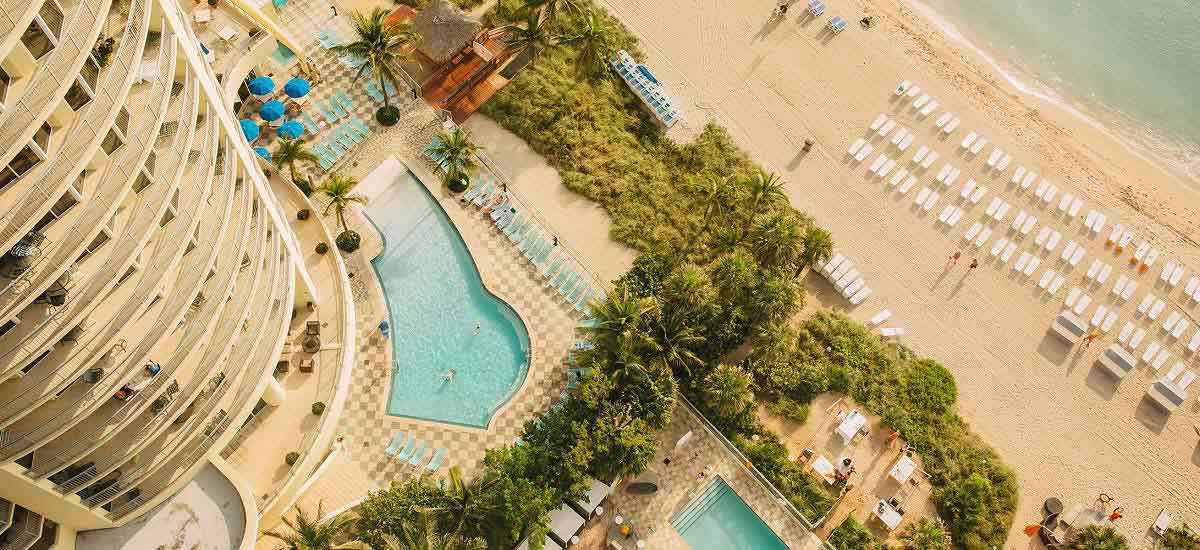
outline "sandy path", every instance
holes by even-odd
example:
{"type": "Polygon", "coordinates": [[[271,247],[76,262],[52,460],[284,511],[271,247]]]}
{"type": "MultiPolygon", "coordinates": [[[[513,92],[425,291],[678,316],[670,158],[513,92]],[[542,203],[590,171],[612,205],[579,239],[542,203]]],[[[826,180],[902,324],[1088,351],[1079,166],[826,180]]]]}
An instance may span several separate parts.
{"type": "MultiPolygon", "coordinates": [[[[799,20],[800,1],[784,23],[765,25],[772,3],[768,0],[725,2],[718,0],[606,0],[612,11],[641,36],[650,67],[682,99],[689,125],[698,126],[710,117],[726,127],[756,160],[786,175],[793,204],[816,215],[834,234],[840,250],[854,258],[875,293],[854,315],[862,319],[887,306],[908,330],[908,344],[945,362],[959,378],[961,411],[1019,472],[1022,498],[1008,547],[1028,546],[1020,527],[1036,518],[1043,498],[1057,495],[1068,503],[1089,502],[1101,491],[1115,495],[1127,514],[1118,526],[1140,545],[1154,516],[1165,506],[1193,525],[1200,524],[1200,450],[1194,430],[1200,408],[1194,397],[1170,418],[1156,411],[1142,397],[1154,374],[1143,366],[1118,386],[1091,367],[1098,353],[1109,344],[1149,288],[1195,319],[1196,310],[1180,293],[1152,285],[1167,257],[1185,257],[1190,276],[1200,264],[1187,236],[1197,234],[1194,214],[1200,201],[1193,191],[1084,124],[1015,93],[985,71],[985,65],[956,50],[926,22],[892,0],[870,3],[878,27],[864,32],[855,23],[841,36],[829,37],[820,21],[799,20]],[[1044,223],[1064,233],[1060,249],[1073,238],[1089,250],[1058,298],[1041,297],[1034,283],[1046,267],[1062,271],[1055,251],[1029,281],[981,257],[983,268],[967,276],[964,264],[946,271],[944,260],[994,195],[1014,204],[1009,220],[1023,207],[1042,219],[1018,250],[1031,249],[1033,237],[1044,223]],[[1080,284],[1092,258],[1101,258],[1116,268],[1106,285],[1088,291],[1100,301],[1121,273],[1136,277],[1141,287],[1128,304],[1117,304],[1121,317],[1112,332],[1083,353],[1072,351],[1045,333],[1069,286],[1080,284]],[[874,114],[885,111],[916,131],[917,141],[903,157],[906,161],[920,145],[928,145],[942,156],[905,198],[887,192],[879,180],[866,178],[866,166],[845,159],[847,144],[864,134],[874,114]],[[1094,207],[1107,212],[1109,223],[1099,238],[1083,234],[1081,222],[1061,219],[1006,183],[1020,163],[1033,168],[1064,190],[1086,197],[1080,218],[1094,207]],[[990,144],[979,158],[960,156],[957,141],[975,129],[1015,157],[1007,172],[998,178],[983,173],[990,144]],[[935,217],[970,176],[991,189],[954,229],[944,230],[935,217]],[[912,198],[948,160],[964,172],[931,213],[916,214],[911,207],[912,198]],[[902,78],[915,81],[941,103],[943,109],[921,121],[903,102],[890,102],[892,89],[902,78]],[[1145,276],[1124,268],[1131,249],[1147,237],[1168,253],[1145,276]],[[1102,247],[1109,227],[1118,220],[1138,235],[1124,257],[1116,258],[1102,247]],[[944,108],[962,118],[962,127],[950,139],[936,140],[933,122],[944,108]],[[796,154],[807,136],[819,144],[806,158],[796,154]]],[[[840,0],[829,12],[856,22],[867,10],[840,0]]],[[[1172,364],[1184,354],[1182,343],[1174,343],[1172,364]]],[[[1153,340],[1163,333],[1143,322],[1153,340]]]]}

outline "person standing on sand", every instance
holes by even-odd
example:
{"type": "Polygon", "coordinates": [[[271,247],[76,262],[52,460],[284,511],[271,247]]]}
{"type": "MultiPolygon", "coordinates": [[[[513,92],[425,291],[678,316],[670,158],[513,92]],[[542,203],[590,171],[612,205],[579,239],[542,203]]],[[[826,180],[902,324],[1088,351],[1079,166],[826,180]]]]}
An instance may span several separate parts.
{"type": "Polygon", "coordinates": [[[947,267],[951,266],[956,265],[961,256],[961,251],[955,251],[948,259],[947,267]]]}
{"type": "Polygon", "coordinates": [[[972,271],[978,267],[979,263],[977,259],[978,258],[973,258],[971,263],[969,266],[969,272],[972,271]]]}
{"type": "Polygon", "coordinates": [[[1090,345],[1093,341],[1099,337],[1099,333],[1091,332],[1084,337],[1082,341],[1083,344],[1082,349],[1086,350],[1090,345]]]}

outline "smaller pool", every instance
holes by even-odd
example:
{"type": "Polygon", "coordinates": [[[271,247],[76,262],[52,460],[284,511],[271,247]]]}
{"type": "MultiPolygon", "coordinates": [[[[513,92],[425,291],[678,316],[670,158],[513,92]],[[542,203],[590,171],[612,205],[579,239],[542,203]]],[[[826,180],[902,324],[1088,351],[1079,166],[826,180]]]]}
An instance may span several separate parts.
{"type": "Polygon", "coordinates": [[[787,550],[787,546],[733,490],[722,478],[716,477],[691,503],[672,518],[671,525],[684,539],[693,550],[787,550]]]}

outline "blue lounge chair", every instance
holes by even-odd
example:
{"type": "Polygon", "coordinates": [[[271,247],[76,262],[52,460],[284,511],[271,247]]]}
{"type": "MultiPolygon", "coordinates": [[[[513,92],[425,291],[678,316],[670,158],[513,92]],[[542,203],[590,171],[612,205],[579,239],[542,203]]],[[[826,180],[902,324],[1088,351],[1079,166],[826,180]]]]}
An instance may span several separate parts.
{"type": "Polygon", "coordinates": [[[416,448],[418,442],[414,437],[413,439],[409,439],[407,443],[404,447],[396,457],[397,460],[403,461],[407,460],[412,454],[416,448]]]}
{"type": "Polygon", "coordinates": [[[339,118],[338,113],[329,109],[327,105],[328,105],[328,101],[324,102],[318,102],[317,106],[323,118],[324,118],[331,123],[335,121],[339,118]]]}
{"type": "Polygon", "coordinates": [[[386,449],[385,454],[390,457],[394,457],[400,450],[405,440],[404,432],[396,432],[393,436],[386,449]]]}
{"type": "Polygon", "coordinates": [[[516,218],[504,228],[504,234],[513,242],[517,241],[516,236],[517,231],[526,225],[527,221],[525,218],[518,213],[516,218]]]}
{"type": "Polygon", "coordinates": [[[839,33],[846,29],[848,25],[846,21],[840,16],[834,16],[830,21],[828,25],[829,29],[835,34],[839,33]]]}
{"type": "Polygon", "coordinates": [[[563,259],[560,255],[555,260],[548,265],[542,272],[542,276],[545,278],[549,278],[557,273],[558,269],[562,266],[563,259]]]}
{"type": "Polygon", "coordinates": [[[369,81],[366,87],[366,91],[369,97],[373,100],[380,103],[384,102],[384,98],[383,94],[378,87],[374,81],[369,81]]]}
{"type": "Polygon", "coordinates": [[[447,453],[447,448],[439,448],[434,454],[428,465],[426,467],[426,471],[432,473],[440,469],[442,463],[447,453]]]}
{"type": "Polygon", "coordinates": [[[423,462],[428,459],[430,449],[422,442],[414,452],[408,462],[412,466],[416,467],[423,462]]]}
{"type": "Polygon", "coordinates": [[[592,318],[588,318],[580,321],[579,326],[583,328],[600,328],[600,321],[596,319],[592,318]]]}
{"type": "Polygon", "coordinates": [[[355,110],[355,107],[351,98],[343,89],[334,90],[333,96],[345,110],[349,112],[355,110]]]}
{"type": "Polygon", "coordinates": [[[482,190],[482,184],[476,183],[464,193],[461,199],[468,202],[474,199],[482,190]]]}
{"type": "Polygon", "coordinates": [[[303,112],[300,116],[301,121],[309,133],[315,135],[321,130],[317,124],[307,112],[303,112]]]}
{"type": "Polygon", "coordinates": [[[556,288],[560,287],[564,282],[572,274],[569,270],[565,269],[560,271],[548,285],[549,286],[556,288]]]}

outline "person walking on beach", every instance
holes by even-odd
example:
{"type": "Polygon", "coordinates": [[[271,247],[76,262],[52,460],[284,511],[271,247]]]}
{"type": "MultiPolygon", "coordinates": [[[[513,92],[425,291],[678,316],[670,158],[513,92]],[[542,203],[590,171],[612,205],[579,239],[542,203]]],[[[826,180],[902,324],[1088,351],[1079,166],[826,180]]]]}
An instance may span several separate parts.
{"type": "Polygon", "coordinates": [[[953,266],[957,264],[957,262],[961,257],[961,251],[955,251],[948,259],[947,267],[953,266]]]}
{"type": "Polygon", "coordinates": [[[556,247],[559,245],[559,241],[557,237],[558,236],[554,236],[552,240],[553,246],[556,247]]]}
{"type": "Polygon", "coordinates": [[[1093,341],[1099,337],[1099,333],[1091,332],[1084,337],[1082,341],[1083,344],[1082,349],[1086,350],[1090,345],[1093,341]]]}
{"type": "Polygon", "coordinates": [[[481,330],[481,324],[477,321],[474,326],[473,333],[475,335],[479,335],[481,330]]]}
{"type": "Polygon", "coordinates": [[[978,267],[979,265],[977,258],[973,258],[971,263],[969,266],[969,272],[972,271],[978,267]]]}
{"type": "Polygon", "coordinates": [[[336,18],[338,15],[338,13],[336,5],[331,5],[332,14],[332,18],[336,18]]]}

